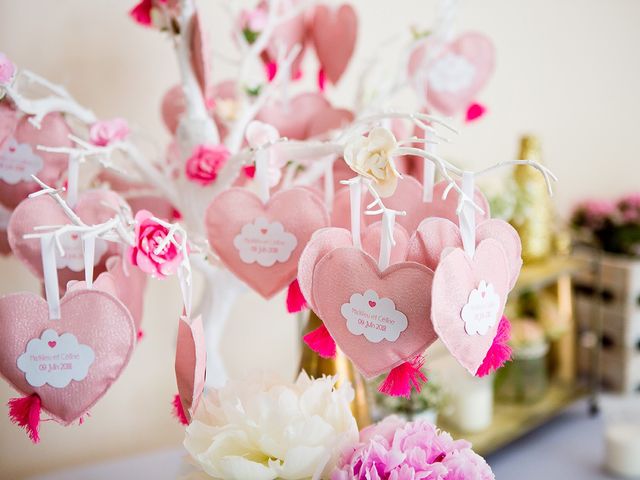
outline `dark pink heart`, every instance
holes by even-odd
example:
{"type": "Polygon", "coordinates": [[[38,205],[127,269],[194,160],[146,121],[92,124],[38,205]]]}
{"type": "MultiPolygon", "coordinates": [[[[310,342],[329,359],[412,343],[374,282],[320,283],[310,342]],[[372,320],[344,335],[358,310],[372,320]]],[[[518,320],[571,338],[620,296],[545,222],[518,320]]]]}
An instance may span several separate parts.
{"type": "Polygon", "coordinates": [[[429,319],[431,307],[431,287],[434,273],[422,265],[411,262],[395,263],[381,273],[375,259],[355,247],[341,247],[328,252],[317,264],[313,274],[312,293],[316,311],[336,343],[366,377],[370,378],[386,372],[406,361],[412,360],[434,342],[437,337],[429,319]],[[392,342],[386,337],[377,342],[369,341],[364,335],[351,333],[342,312],[343,305],[350,303],[354,294],[361,295],[370,290],[378,295],[378,303],[393,301],[395,311],[391,325],[395,324],[398,312],[406,316],[406,326],[392,342]]]}
{"type": "Polygon", "coordinates": [[[17,391],[26,396],[36,393],[40,396],[42,407],[53,419],[65,425],[75,422],[92,408],[118,378],[129,361],[135,342],[135,330],[130,314],[121,302],[104,291],[97,290],[75,289],[67,293],[61,300],[61,320],[50,320],[46,301],[34,293],[23,292],[10,294],[0,298],[0,338],[4,339],[0,352],[0,373],[17,391]],[[53,329],[60,335],[67,333],[73,334],[80,344],[89,346],[95,352],[95,359],[89,368],[88,375],[81,381],[72,380],[66,387],[56,388],[46,384],[36,388],[26,381],[25,373],[18,368],[17,359],[25,351],[30,340],[37,338],[47,329],[53,329]]]}
{"type": "Polygon", "coordinates": [[[328,80],[335,84],[340,80],[347,67],[355,49],[358,30],[358,19],[356,13],[351,5],[345,4],[337,8],[320,4],[315,9],[311,26],[311,34],[315,50],[322,68],[328,80]]]}
{"type": "Polygon", "coordinates": [[[490,238],[479,243],[473,259],[469,259],[465,252],[459,248],[453,248],[439,263],[433,279],[431,315],[434,329],[449,351],[470,373],[475,375],[483,361],[496,335],[509,290],[509,266],[504,250],[498,241],[490,238]],[[492,285],[497,297],[497,308],[485,333],[468,333],[466,323],[462,316],[463,309],[470,301],[470,296],[474,290],[479,289],[482,282],[492,285]]]}
{"type": "Polygon", "coordinates": [[[49,340],[48,345],[50,348],[54,348],[57,344],[57,342],[55,341],[50,341],[49,340]]]}
{"type": "MultiPolygon", "coordinates": [[[[18,205],[11,217],[8,227],[8,239],[14,254],[38,278],[43,279],[40,241],[36,239],[24,239],[23,235],[35,232],[35,227],[43,225],[61,225],[72,224],[70,220],[54,199],[47,195],[26,199],[18,205]]],[[[116,215],[116,210],[126,204],[117,193],[106,190],[89,190],[79,195],[75,211],[84,222],[90,225],[105,222],[116,215]]],[[[105,270],[105,262],[108,257],[117,253],[118,247],[115,243],[109,243],[96,244],[96,252],[95,277],[105,270]]],[[[79,269],[61,268],[59,264],[58,277],[61,292],[65,289],[68,282],[72,280],[84,280],[84,273],[82,265],[79,269]]],[[[81,254],[81,246],[79,241],[73,252],[76,256],[81,254]]]]}
{"type": "MultiPolygon", "coordinates": [[[[42,162],[42,168],[35,171],[25,171],[25,175],[32,173],[48,185],[56,186],[67,168],[68,160],[66,154],[44,152],[36,150],[38,145],[58,147],[72,147],[72,142],[67,136],[72,133],[63,116],[57,113],[51,113],[43,118],[40,130],[30,124],[26,116],[19,120],[12,137],[18,145],[23,145],[21,152],[29,157],[35,156],[40,158],[42,162]]],[[[0,177],[0,203],[9,209],[13,209],[31,193],[41,189],[35,181],[22,179],[16,183],[8,183],[0,177]]],[[[27,160],[26,156],[20,165],[27,165],[27,160]]],[[[4,142],[4,149],[11,139],[11,137],[4,142]]],[[[0,149],[0,158],[3,153],[0,149]]]]}
{"type": "Polygon", "coordinates": [[[302,251],[315,231],[328,226],[329,216],[323,203],[311,190],[304,188],[293,188],[276,192],[265,205],[253,192],[237,187],[233,187],[217,196],[208,207],[205,218],[208,237],[210,245],[227,267],[237,276],[265,298],[269,298],[287,286],[296,278],[298,262],[302,251]],[[244,227],[252,224],[261,218],[265,219],[270,225],[281,224],[284,230],[295,237],[295,246],[285,260],[278,260],[270,266],[259,264],[256,256],[251,264],[242,260],[239,249],[234,245],[234,239],[242,233],[244,227]]]}

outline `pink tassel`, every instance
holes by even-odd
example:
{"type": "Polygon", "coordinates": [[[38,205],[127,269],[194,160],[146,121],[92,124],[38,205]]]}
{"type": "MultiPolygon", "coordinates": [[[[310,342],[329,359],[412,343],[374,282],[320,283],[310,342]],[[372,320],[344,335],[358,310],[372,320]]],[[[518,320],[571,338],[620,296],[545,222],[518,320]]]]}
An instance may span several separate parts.
{"type": "Polygon", "coordinates": [[[321,68],[318,72],[318,86],[320,91],[324,93],[326,86],[326,76],[325,71],[321,68]]]}
{"type": "Polygon", "coordinates": [[[306,301],[300,289],[299,283],[296,278],[289,286],[286,300],[287,310],[290,313],[296,313],[301,311],[307,308],[306,301]]]}
{"type": "Polygon", "coordinates": [[[506,316],[503,315],[498,326],[498,329],[491,346],[476,373],[476,377],[482,377],[497,369],[501,368],[511,358],[512,350],[508,343],[510,338],[511,326],[509,321],[506,316]]]}
{"type": "Polygon", "coordinates": [[[271,61],[271,62],[266,63],[265,67],[267,76],[269,82],[272,82],[276,75],[278,70],[278,66],[277,63],[271,61]]]}
{"type": "Polygon", "coordinates": [[[304,341],[310,349],[317,353],[321,358],[333,358],[336,354],[336,343],[323,323],[320,327],[306,334],[303,338],[304,341]]]}
{"type": "Polygon", "coordinates": [[[139,329],[137,333],[137,342],[139,342],[143,339],[144,335],[144,334],[143,330],[139,329]]]}
{"type": "Polygon", "coordinates": [[[173,399],[172,404],[173,408],[172,410],[174,415],[182,425],[189,425],[189,421],[183,407],[179,394],[176,394],[173,399]]]}
{"type": "Polygon", "coordinates": [[[246,177],[249,178],[254,178],[255,174],[255,169],[256,169],[255,165],[248,165],[243,168],[243,171],[246,177]]]}
{"type": "Polygon", "coordinates": [[[421,370],[424,363],[424,359],[420,354],[410,362],[405,362],[394,368],[389,372],[383,383],[379,386],[378,391],[385,394],[396,397],[401,397],[410,398],[413,387],[417,392],[421,392],[421,384],[426,382],[427,378],[421,370]]]}
{"type": "Polygon", "coordinates": [[[40,397],[35,393],[26,397],[22,397],[10,399],[8,403],[9,409],[9,417],[12,422],[25,429],[29,437],[34,444],[38,444],[40,440],[39,433],[41,402],[40,397]]]}
{"type": "Polygon", "coordinates": [[[486,112],[486,107],[478,103],[472,103],[468,108],[466,114],[466,123],[472,122],[478,119],[483,116],[486,112]]]}

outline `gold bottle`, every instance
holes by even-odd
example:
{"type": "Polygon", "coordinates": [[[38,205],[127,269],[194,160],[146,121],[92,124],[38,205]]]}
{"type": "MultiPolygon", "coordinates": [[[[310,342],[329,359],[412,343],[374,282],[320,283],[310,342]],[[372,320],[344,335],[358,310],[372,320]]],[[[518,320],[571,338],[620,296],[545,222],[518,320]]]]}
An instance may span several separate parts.
{"type": "MultiPolygon", "coordinates": [[[[525,263],[531,263],[545,259],[552,253],[553,245],[553,219],[554,215],[551,201],[548,194],[546,185],[543,175],[535,169],[526,165],[519,165],[514,168],[513,176],[519,190],[516,212],[512,220],[513,225],[519,233],[522,244],[522,258],[525,263]]],[[[520,145],[519,159],[535,161],[541,163],[541,151],[540,144],[537,138],[533,136],[523,136],[520,145]]]]}
{"type": "MultiPolygon", "coordinates": [[[[360,429],[371,423],[369,408],[369,393],[364,379],[344,353],[337,348],[335,357],[326,359],[319,356],[304,344],[303,345],[300,369],[305,371],[312,377],[320,377],[323,375],[338,375],[338,384],[345,381],[349,381],[352,385],[355,392],[355,396],[351,406],[351,410],[355,418],[360,429]]],[[[323,323],[312,310],[309,316],[309,320],[305,330],[305,334],[319,327],[323,323]]]]}

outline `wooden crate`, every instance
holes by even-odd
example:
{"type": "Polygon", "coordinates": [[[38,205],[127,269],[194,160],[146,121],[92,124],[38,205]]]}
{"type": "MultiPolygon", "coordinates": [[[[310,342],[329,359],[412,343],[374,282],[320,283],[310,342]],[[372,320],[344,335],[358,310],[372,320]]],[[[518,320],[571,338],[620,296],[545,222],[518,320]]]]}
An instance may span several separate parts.
{"type": "MultiPolygon", "coordinates": [[[[640,388],[640,260],[622,256],[605,254],[597,256],[583,254],[577,256],[586,266],[574,278],[576,318],[579,332],[593,332],[601,329],[599,336],[602,347],[602,353],[600,357],[600,370],[603,384],[610,389],[623,392],[631,392],[640,388]]],[[[590,364],[589,354],[582,353],[579,358],[579,367],[581,371],[588,371],[590,364]]]]}

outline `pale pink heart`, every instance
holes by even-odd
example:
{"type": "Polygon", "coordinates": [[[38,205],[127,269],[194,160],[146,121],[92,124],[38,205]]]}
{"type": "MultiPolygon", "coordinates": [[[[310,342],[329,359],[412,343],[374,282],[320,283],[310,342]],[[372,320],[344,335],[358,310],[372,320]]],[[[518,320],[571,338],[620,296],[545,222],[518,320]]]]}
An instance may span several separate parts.
{"type": "MultiPolygon", "coordinates": [[[[398,182],[398,187],[393,195],[384,199],[385,207],[406,212],[406,216],[397,216],[395,220],[411,234],[415,231],[422,220],[432,217],[446,218],[456,223],[458,219],[456,212],[458,201],[458,194],[452,190],[445,200],[441,197],[447,186],[447,182],[442,181],[435,184],[433,194],[433,202],[422,202],[423,188],[420,182],[410,176],[406,176],[398,182]]],[[[350,229],[350,197],[348,187],[336,192],[332,212],[332,225],[350,229]]],[[[479,223],[490,217],[488,201],[477,187],[474,200],[484,213],[476,212],[476,222],[479,223]]],[[[364,215],[365,208],[373,199],[368,192],[362,195],[361,211],[363,224],[369,224],[376,221],[376,217],[364,215]]]]}
{"type": "Polygon", "coordinates": [[[197,408],[204,389],[206,376],[206,346],[202,318],[198,316],[192,320],[182,315],[179,322],[175,361],[175,372],[179,395],[183,410],[189,422],[197,408]]]}
{"type": "MultiPolygon", "coordinates": [[[[118,299],[117,290],[118,292],[117,282],[114,276],[107,272],[99,274],[92,285],[92,289],[93,289],[102,291],[118,299]]],[[[69,293],[75,290],[86,290],[88,289],[85,281],[73,280],[67,284],[66,292],[69,293]]]]}
{"type": "Polygon", "coordinates": [[[470,373],[475,375],[478,368],[482,363],[496,335],[500,319],[503,313],[509,290],[509,268],[506,254],[498,241],[490,238],[483,241],[477,246],[473,259],[469,259],[461,248],[453,248],[440,262],[434,276],[432,294],[431,318],[436,332],[449,351],[470,373]],[[465,329],[465,323],[461,316],[464,306],[468,303],[471,292],[479,287],[482,281],[492,284],[500,299],[500,307],[494,324],[485,335],[474,334],[469,336],[465,329]]]}
{"type": "Polygon", "coordinates": [[[38,394],[42,403],[42,409],[55,420],[66,425],[76,422],[94,406],[118,378],[129,361],[135,342],[135,330],[130,314],[121,302],[110,294],[100,290],[75,289],[69,292],[60,300],[61,320],[49,320],[47,302],[37,295],[29,292],[13,293],[0,298],[0,336],[2,343],[0,350],[0,374],[17,390],[24,395],[38,394]],[[47,384],[40,387],[33,387],[26,380],[25,375],[17,366],[17,358],[25,352],[28,341],[39,337],[46,329],[54,329],[58,334],[71,333],[76,337],[79,343],[91,347],[95,354],[95,360],[89,368],[87,377],[80,381],[72,380],[65,388],[55,388],[47,384]]]}
{"type": "Polygon", "coordinates": [[[203,95],[207,95],[211,76],[210,53],[208,48],[206,35],[203,29],[202,22],[197,11],[193,16],[191,22],[191,65],[199,84],[203,95]]]}
{"type": "MultiPolygon", "coordinates": [[[[299,45],[301,49],[294,61],[291,67],[291,77],[296,78],[301,69],[302,61],[304,57],[307,32],[305,17],[304,11],[286,21],[279,23],[274,30],[269,40],[267,47],[262,56],[265,62],[277,62],[280,49],[283,48],[285,52],[289,52],[295,45],[299,45]]],[[[280,14],[287,16],[287,8],[297,8],[288,1],[289,5],[282,3],[280,8],[281,10],[280,14]]],[[[294,0],[294,4],[299,2],[294,0]]]]}
{"type": "Polygon", "coordinates": [[[378,270],[377,262],[369,255],[354,247],[342,247],[330,251],[318,263],[313,274],[312,291],[316,312],[340,348],[366,377],[370,378],[386,372],[406,361],[412,360],[436,340],[437,336],[429,319],[431,308],[431,287],[433,279],[433,272],[422,265],[411,262],[402,262],[394,264],[382,272],[378,270]],[[367,290],[374,290],[380,298],[392,299],[396,309],[407,317],[408,323],[406,328],[395,341],[390,342],[384,339],[378,343],[372,343],[363,336],[351,334],[347,327],[347,322],[341,313],[341,306],[349,302],[353,293],[363,294],[367,290]]]}
{"type": "Polygon", "coordinates": [[[133,214],[140,210],[149,210],[157,217],[171,222],[174,218],[176,211],[172,204],[164,197],[146,191],[154,189],[151,185],[140,182],[134,182],[118,172],[108,170],[104,170],[98,175],[97,179],[102,183],[106,183],[110,189],[120,194],[127,199],[127,202],[131,208],[133,214]]]}
{"type": "MultiPolygon", "coordinates": [[[[173,134],[175,134],[181,116],[185,109],[185,104],[183,90],[181,85],[175,85],[166,92],[162,100],[161,107],[161,115],[167,129],[173,134]]],[[[212,114],[220,133],[220,137],[224,138],[226,134],[226,127],[222,118],[216,114],[216,100],[231,100],[235,99],[236,93],[236,82],[231,80],[227,80],[212,86],[208,86],[206,96],[207,106],[210,114],[212,114]]]]}
{"type": "MultiPolygon", "coordinates": [[[[51,113],[42,119],[41,128],[37,129],[28,122],[28,117],[22,117],[18,122],[13,135],[18,145],[26,144],[30,146],[32,153],[40,157],[43,161],[43,168],[36,173],[37,177],[50,186],[56,186],[67,169],[68,159],[65,154],[44,152],[36,150],[38,145],[57,147],[72,147],[72,142],[67,136],[72,133],[63,116],[57,113],[51,113]]],[[[9,209],[13,209],[31,193],[40,190],[40,186],[35,181],[20,181],[14,185],[7,183],[0,179],[0,203],[9,209]]]]}
{"type": "MultiPolygon", "coordinates": [[[[335,248],[353,246],[351,232],[343,228],[330,227],[318,230],[314,233],[301,255],[298,265],[298,273],[297,277],[301,291],[308,305],[314,310],[313,298],[311,289],[314,269],[321,258],[335,248]]],[[[381,222],[377,222],[364,229],[361,236],[363,250],[374,258],[378,259],[380,248],[381,222]]],[[[404,228],[396,224],[394,228],[394,239],[397,244],[391,248],[390,263],[397,263],[405,259],[409,241],[409,236],[404,228]]]]}
{"type": "Polygon", "coordinates": [[[329,217],[323,202],[310,190],[303,188],[293,188],[276,192],[265,205],[254,193],[241,188],[233,187],[217,196],[208,207],[205,217],[207,232],[210,245],[229,269],[237,276],[265,298],[270,298],[288,285],[296,278],[298,261],[304,248],[314,232],[329,225],[329,217]],[[234,245],[234,239],[241,231],[244,225],[252,223],[259,217],[264,217],[270,222],[280,222],[286,231],[294,235],[298,242],[286,261],[274,263],[271,267],[262,266],[257,263],[244,263],[234,245]]]}
{"type": "Polygon", "coordinates": [[[311,27],[311,34],[318,59],[323,70],[328,80],[335,84],[339,81],[345,71],[354,52],[357,38],[358,26],[358,19],[356,13],[351,5],[344,4],[336,9],[326,5],[316,5],[311,27]]]}
{"type": "Polygon", "coordinates": [[[10,104],[6,102],[0,101],[0,148],[1,148],[5,140],[10,137],[13,133],[18,122],[18,114],[16,110],[10,104]]]}
{"type": "MultiPolygon", "coordinates": [[[[34,233],[35,227],[43,225],[64,225],[72,223],[54,199],[47,195],[43,195],[32,198],[28,198],[19,204],[12,214],[8,227],[8,238],[13,252],[20,261],[37,277],[42,279],[43,275],[40,243],[38,239],[23,239],[24,234],[34,233]]],[[[92,225],[104,222],[114,217],[117,209],[121,208],[125,203],[117,193],[107,190],[90,190],[79,194],[75,212],[85,223],[92,225]]],[[[67,268],[59,268],[58,273],[59,286],[63,293],[69,280],[84,280],[84,271],[77,272],[67,268]]],[[[105,271],[105,262],[108,257],[117,253],[118,248],[116,244],[109,242],[107,250],[95,266],[94,275],[96,276],[105,271]]]]}
{"type": "Polygon", "coordinates": [[[116,288],[115,295],[127,308],[132,316],[137,332],[140,332],[143,318],[144,298],[148,277],[142,270],[129,264],[125,266],[124,262],[129,260],[118,256],[112,256],[107,259],[105,264],[107,271],[115,281],[116,288]]]}
{"type": "Polygon", "coordinates": [[[343,128],[354,120],[354,114],[350,110],[333,108],[329,106],[330,107],[324,109],[311,119],[306,132],[306,137],[309,138],[323,136],[331,131],[343,128]]]}
{"type": "Polygon", "coordinates": [[[274,126],[279,132],[283,136],[291,139],[302,140],[307,138],[310,126],[316,116],[330,109],[331,105],[323,95],[307,92],[298,95],[285,103],[280,101],[273,101],[261,109],[256,118],[256,119],[274,126]]]}
{"type": "MultiPolygon", "coordinates": [[[[411,240],[407,255],[408,260],[415,261],[435,270],[447,248],[454,247],[462,248],[463,245],[459,227],[449,220],[440,218],[430,218],[423,221],[419,226],[415,235],[411,240]]],[[[499,219],[488,219],[476,226],[476,245],[485,240],[491,238],[499,242],[505,252],[509,267],[510,276],[509,289],[512,289],[516,282],[522,265],[520,237],[514,228],[508,223],[499,219]]]]}
{"type": "MultiPolygon", "coordinates": [[[[428,68],[428,79],[417,88],[423,88],[429,105],[442,114],[449,116],[466,110],[489,79],[494,69],[495,63],[495,50],[493,44],[489,38],[480,33],[470,32],[461,35],[453,41],[445,45],[433,47],[438,49],[435,58],[431,59],[428,68]],[[442,88],[432,82],[434,74],[443,77],[449,77],[453,80],[442,88]],[[462,75],[468,75],[463,80],[462,75]]],[[[409,64],[409,74],[413,77],[421,66],[429,45],[428,39],[413,51],[409,64]]]]}

